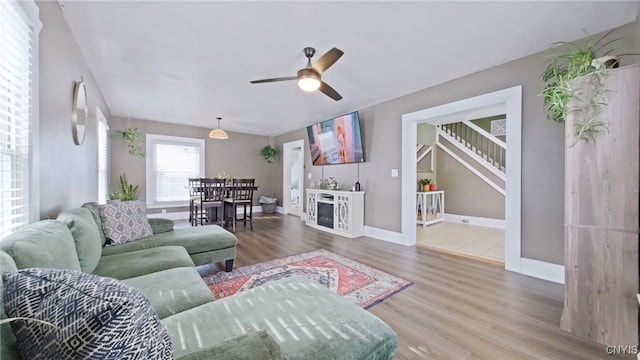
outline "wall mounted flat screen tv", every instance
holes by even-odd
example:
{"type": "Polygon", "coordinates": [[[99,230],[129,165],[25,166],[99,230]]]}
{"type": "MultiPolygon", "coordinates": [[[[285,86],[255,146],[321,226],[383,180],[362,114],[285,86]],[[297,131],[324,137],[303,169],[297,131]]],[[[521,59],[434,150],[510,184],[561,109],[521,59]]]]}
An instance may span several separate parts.
{"type": "Polygon", "coordinates": [[[314,166],[353,163],[364,162],[364,154],[360,129],[358,111],[354,112],[330,119],[307,127],[311,156],[314,166]]]}

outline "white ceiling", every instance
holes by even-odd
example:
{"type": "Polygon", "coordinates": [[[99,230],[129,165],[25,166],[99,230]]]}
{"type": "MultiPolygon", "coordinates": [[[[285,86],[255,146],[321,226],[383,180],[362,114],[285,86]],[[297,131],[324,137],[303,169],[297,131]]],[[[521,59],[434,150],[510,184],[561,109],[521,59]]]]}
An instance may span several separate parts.
{"type": "Polygon", "coordinates": [[[252,134],[277,135],[338,115],[383,102],[546,49],[554,42],[562,40],[570,41],[634,21],[639,12],[640,1],[612,2],[513,2],[317,2],[121,1],[59,1],[66,19],[104,96],[112,115],[214,128],[216,115],[222,117],[221,127],[227,130],[252,134]],[[294,75],[307,64],[302,50],[308,45],[318,50],[312,62],[334,46],[344,51],[342,58],[322,75],[322,79],[339,92],[344,98],[337,102],[319,92],[306,93],[299,89],[295,81],[264,84],[249,84],[250,80],[294,75]]]}

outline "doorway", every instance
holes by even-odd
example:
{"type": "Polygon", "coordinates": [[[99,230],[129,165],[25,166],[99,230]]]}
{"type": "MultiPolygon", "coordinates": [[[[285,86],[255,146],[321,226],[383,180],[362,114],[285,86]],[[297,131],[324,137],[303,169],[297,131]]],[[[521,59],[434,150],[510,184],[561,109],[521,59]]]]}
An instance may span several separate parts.
{"type": "Polygon", "coordinates": [[[498,113],[506,114],[507,148],[507,158],[512,159],[507,169],[506,178],[506,186],[509,190],[505,197],[505,269],[517,272],[521,272],[521,160],[522,94],[522,87],[518,86],[506,89],[402,115],[402,166],[403,170],[402,185],[402,240],[405,245],[416,245],[416,223],[415,219],[416,199],[415,191],[417,182],[416,165],[416,154],[417,124],[426,122],[434,125],[443,124],[451,121],[462,114],[480,117],[498,113]]]}
{"type": "Polygon", "coordinates": [[[302,204],[304,184],[304,140],[288,142],[283,144],[283,204],[284,213],[299,217],[302,215],[302,204]]]}

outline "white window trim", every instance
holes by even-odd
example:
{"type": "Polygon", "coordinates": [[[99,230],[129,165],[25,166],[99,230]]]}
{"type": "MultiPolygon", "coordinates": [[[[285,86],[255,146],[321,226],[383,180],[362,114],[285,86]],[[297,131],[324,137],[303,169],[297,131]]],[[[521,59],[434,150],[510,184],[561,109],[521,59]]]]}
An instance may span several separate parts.
{"type": "Polygon", "coordinates": [[[98,201],[100,204],[100,145],[99,141],[100,137],[100,128],[99,124],[103,123],[106,129],[107,133],[107,137],[106,162],[107,160],[106,169],[106,177],[107,189],[106,200],[110,199],[109,198],[109,192],[108,187],[110,168],[110,164],[109,160],[110,156],[109,151],[110,145],[108,133],[109,131],[109,125],[106,119],[99,106],[96,106],[96,118],[98,126],[96,126],[96,139],[98,139],[97,163],[98,175],[98,185],[97,183],[98,191],[98,201]]]}
{"type": "Polygon", "coordinates": [[[200,167],[200,172],[199,177],[205,177],[205,158],[206,152],[204,139],[181,137],[153,134],[146,134],[146,141],[146,201],[148,209],[165,208],[182,207],[189,206],[189,201],[171,202],[153,202],[153,190],[150,184],[152,184],[150,177],[152,173],[155,154],[153,150],[153,143],[159,141],[165,142],[186,143],[199,146],[201,148],[200,167]]]}
{"type": "Polygon", "coordinates": [[[32,79],[32,88],[31,135],[29,152],[30,162],[30,185],[30,203],[29,216],[31,223],[40,220],[40,194],[39,139],[39,56],[39,34],[43,26],[39,16],[39,9],[35,1],[28,0],[17,2],[24,12],[25,19],[32,28],[32,44],[33,48],[31,69],[32,79]]]}

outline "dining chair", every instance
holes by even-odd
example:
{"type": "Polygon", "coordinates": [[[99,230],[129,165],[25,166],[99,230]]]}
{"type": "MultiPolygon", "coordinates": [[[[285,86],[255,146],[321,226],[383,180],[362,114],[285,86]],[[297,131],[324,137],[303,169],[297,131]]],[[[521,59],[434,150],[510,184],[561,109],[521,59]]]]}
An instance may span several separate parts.
{"type": "Polygon", "coordinates": [[[208,224],[214,222],[219,224],[223,218],[223,201],[225,190],[225,179],[212,178],[214,179],[200,179],[200,187],[201,189],[200,198],[194,201],[194,206],[198,215],[196,218],[195,225],[197,226],[198,222],[203,226],[205,218],[208,224]]]}
{"type": "Polygon", "coordinates": [[[194,202],[200,199],[200,178],[188,178],[189,200],[190,198],[189,207],[189,221],[193,227],[194,226],[198,215],[195,210],[194,202]]]}
{"type": "Polygon", "coordinates": [[[224,199],[225,205],[228,209],[225,209],[225,222],[229,219],[232,223],[232,229],[235,233],[236,223],[239,220],[243,221],[244,226],[246,227],[246,222],[249,221],[251,230],[253,230],[252,223],[252,214],[253,192],[255,188],[255,179],[247,179],[235,178],[232,180],[231,193],[231,197],[224,199]],[[243,218],[238,220],[238,208],[243,207],[243,218]]]}

